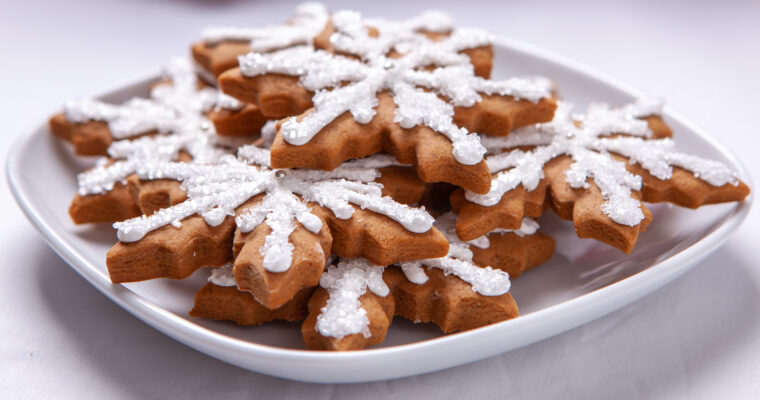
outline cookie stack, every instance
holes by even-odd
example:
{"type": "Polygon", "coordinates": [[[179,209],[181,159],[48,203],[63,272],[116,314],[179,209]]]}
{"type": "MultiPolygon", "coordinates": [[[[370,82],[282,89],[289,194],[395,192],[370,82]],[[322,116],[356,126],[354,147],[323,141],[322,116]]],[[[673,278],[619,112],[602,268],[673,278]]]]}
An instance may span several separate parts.
{"type": "Polygon", "coordinates": [[[104,155],[95,167],[79,175],[79,191],[69,209],[74,223],[114,223],[119,239],[105,259],[113,283],[161,278],[184,279],[202,267],[212,267],[209,283],[198,291],[191,315],[255,326],[272,320],[302,321],[303,340],[310,349],[351,350],[381,343],[395,314],[419,322],[434,322],[445,332],[471,329],[518,316],[517,305],[509,293],[510,279],[551,258],[555,241],[539,232],[535,219],[549,208],[574,223],[579,236],[596,239],[629,253],[652,217],[643,202],[667,202],[694,208],[704,204],[742,200],[750,189],[722,164],[674,151],[673,134],[658,115],[662,104],[647,99],[616,109],[597,103],[583,115],[573,114],[571,105],[557,99],[552,83],[544,77],[489,79],[492,63],[491,36],[481,30],[455,28],[447,15],[431,11],[405,21],[368,20],[352,10],[330,13],[319,3],[301,4],[288,23],[261,28],[215,27],[203,31],[202,40],[192,46],[193,61],[173,60],[146,96],[115,105],[91,99],[67,102],[62,113],[50,119],[51,132],[71,142],[79,155],[104,155]]]}

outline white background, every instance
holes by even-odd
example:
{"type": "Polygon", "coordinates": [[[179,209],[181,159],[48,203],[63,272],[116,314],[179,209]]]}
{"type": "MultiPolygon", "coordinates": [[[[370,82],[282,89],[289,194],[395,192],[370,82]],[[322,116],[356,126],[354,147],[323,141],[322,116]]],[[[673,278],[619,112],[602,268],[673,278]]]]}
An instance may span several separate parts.
{"type": "MultiPolygon", "coordinates": [[[[554,338],[480,362],[435,373],[391,381],[351,385],[320,385],[292,382],[245,371],[203,355],[159,333],[111,303],[75,273],[49,249],[16,207],[7,187],[0,194],[3,217],[0,236],[0,398],[240,398],[408,398],[668,398],[759,398],[760,388],[760,270],[756,261],[760,221],[757,209],[727,243],[692,272],[631,306],[554,338]]],[[[346,1],[330,5],[332,9],[355,8],[371,16],[403,17],[433,6],[454,14],[461,26],[478,26],[565,55],[616,77],[651,94],[665,96],[671,106],[704,127],[733,150],[756,177],[760,172],[758,111],[760,107],[760,2],[688,2],[667,4],[663,1],[598,2],[489,2],[469,0],[444,3],[381,0],[364,4],[346,1]]],[[[286,19],[293,5],[282,2],[205,1],[1,1],[0,6],[0,120],[3,128],[0,153],[6,155],[15,136],[59,106],[64,99],[83,96],[158,67],[174,55],[183,55],[202,27],[209,24],[261,25],[286,19]]]]}

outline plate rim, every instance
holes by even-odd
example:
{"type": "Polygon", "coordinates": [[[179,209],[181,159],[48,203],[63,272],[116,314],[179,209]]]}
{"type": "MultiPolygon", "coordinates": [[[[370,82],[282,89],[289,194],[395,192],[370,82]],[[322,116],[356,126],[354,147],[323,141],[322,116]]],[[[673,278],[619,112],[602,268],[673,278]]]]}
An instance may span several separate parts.
{"type": "MultiPolygon", "coordinates": [[[[301,362],[335,370],[379,359],[392,359],[406,353],[424,354],[442,346],[456,346],[462,342],[475,341],[516,326],[518,330],[542,330],[537,340],[523,340],[488,356],[498,354],[539,341],[584,324],[645,296],[683,274],[726,241],[731,233],[745,220],[751,208],[753,197],[752,193],[742,202],[736,204],[724,221],[712,231],[690,246],[634,275],[588,293],[514,319],[459,333],[401,345],[347,352],[330,352],[284,348],[251,342],[227,336],[183,318],[140,296],[121,285],[111,283],[108,277],[81,254],[73,243],[67,243],[41,216],[20,176],[20,151],[46,127],[48,118],[59,109],[30,122],[16,138],[8,153],[6,163],[6,177],[13,196],[26,216],[52,249],[93,286],[129,313],[163,333],[189,346],[221,360],[251,370],[285,378],[316,382],[357,382],[400,377],[442,369],[481,359],[486,356],[463,357],[457,361],[424,368],[414,368],[418,372],[389,371],[383,376],[342,379],[347,377],[330,375],[332,379],[309,378],[309,373],[286,373],[251,367],[238,357],[244,356],[283,362],[301,362]],[[556,321],[578,309],[584,309],[583,317],[573,322],[558,324],[545,322],[556,321]],[[228,352],[242,353],[234,356],[228,352]]],[[[501,47],[538,58],[543,62],[554,64],[581,74],[635,97],[642,96],[642,92],[608,75],[568,58],[513,39],[497,36],[494,41],[494,47],[501,47]]],[[[667,105],[662,114],[685,126],[719,152],[752,188],[752,178],[744,165],[718,138],[711,135],[667,105]]],[[[156,71],[111,85],[108,89],[98,91],[94,97],[106,96],[156,78],[160,75],[156,71]]]]}

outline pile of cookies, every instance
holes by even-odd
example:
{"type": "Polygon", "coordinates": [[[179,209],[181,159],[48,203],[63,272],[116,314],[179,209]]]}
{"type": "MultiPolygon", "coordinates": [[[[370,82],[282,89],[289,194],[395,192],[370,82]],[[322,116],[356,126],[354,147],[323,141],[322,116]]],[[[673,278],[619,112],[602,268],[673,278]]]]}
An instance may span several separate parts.
{"type": "Polygon", "coordinates": [[[584,114],[573,113],[572,105],[558,99],[552,81],[541,77],[489,79],[492,63],[491,35],[479,30],[455,28],[448,15],[432,11],[402,22],[368,19],[353,11],[328,12],[322,4],[306,3],[284,24],[260,28],[215,27],[203,30],[201,40],[192,46],[192,60],[174,59],[145,96],[116,105],[93,99],[70,101],[49,121],[52,133],[72,143],[76,154],[102,156],[92,168],[80,174],[70,213],[74,223],[114,223],[119,241],[108,251],[106,262],[112,282],[119,283],[161,278],[184,279],[203,267],[210,267],[209,283],[198,290],[191,316],[255,325],[273,320],[300,321],[305,344],[311,349],[340,350],[359,349],[382,342],[394,316],[438,324],[443,332],[466,330],[517,317],[518,308],[510,293],[511,279],[551,258],[555,241],[541,232],[535,219],[550,208],[561,218],[573,221],[579,237],[593,238],[629,254],[653,217],[644,202],[668,202],[687,207],[745,199],[750,190],[725,165],[675,151],[671,131],[659,115],[661,103],[644,99],[618,109],[596,103],[584,114]]]}

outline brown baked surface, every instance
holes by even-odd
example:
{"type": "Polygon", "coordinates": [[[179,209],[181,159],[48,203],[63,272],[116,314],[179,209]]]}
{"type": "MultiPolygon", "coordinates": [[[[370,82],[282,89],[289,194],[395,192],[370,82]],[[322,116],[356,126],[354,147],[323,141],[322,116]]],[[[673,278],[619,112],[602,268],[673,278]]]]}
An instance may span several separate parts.
{"type": "MultiPolygon", "coordinates": [[[[533,191],[528,192],[521,186],[506,193],[497,204],[487,207],[470,202],[465,198],[463,189],[456,190],[450,197],[452,208],[458,213],[457,228],[458,236],[463,240],[475,239],[497,228],[518,229],[523,217],[539,217],[546,208],[552,208],[560,218],[573,221],[578,237],[595,239],[617,248],[625,253],[630,253],[634,248],[640,232],[644,231],[651,221],[651,213],[643,202],[641,207],[645,218],[636,227],[619,224],[602,212],[600,207],[604,200],[598,187],[589,178],[589,187],[577,189],[571,187],[566,180],[565,172],[573,162],[569,156],[559,156],[544,165],[544,178],[533,191]]],[[[678,205],[693,208],[708,204],[743,200],[749,193],[749,187],[743,182],[716,187],[675,166],[671,179],[664,180],[655,178],[642,168],[617,155],[613,155],[617,160],[625,162],[629,171],[642,177],[642,191],[633,195],[645,203],[667,202],[678,205]]],[[[654,139],[672,137],[672,131],[659,116],[645,117],[654,139]]]]}

